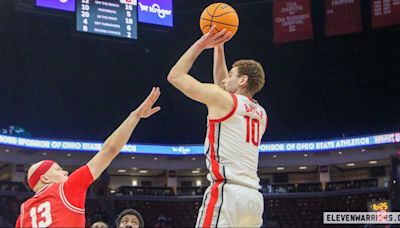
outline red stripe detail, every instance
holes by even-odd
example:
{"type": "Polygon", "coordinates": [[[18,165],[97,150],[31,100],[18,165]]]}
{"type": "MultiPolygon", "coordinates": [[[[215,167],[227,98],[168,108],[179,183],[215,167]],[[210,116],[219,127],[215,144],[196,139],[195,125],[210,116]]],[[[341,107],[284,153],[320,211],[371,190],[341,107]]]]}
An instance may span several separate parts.
{"type": "Polygon", "coordinates": [[[237,107],[237,103],[238,103],[236,95],[232,94],[231,95],[232,97],[234,102],[233,107],[230,113],[224,117],[217,119],[209,119],[210,122],[222,122],[226,120],[232,116],[235,112],[237,107]]]}
{"type": "Polygon", "coordinates": [[[206,213],[202,227],[210,227],[213,217],[215,206],[218,200],[219,195],[218,188],[222,181],[217,181],[216,184],[214,184],[211,190],[211,197],[206,210],[206,213]]]}
{"type": "Polygon", "coordinates": [[[85,209],[80,208],[76,207],[71,204],[70,204],[65,195],[63,189],[63,185],[62,183],[59,187],[59,191],[61,198],[62,202],[66,208],[67,208],[72,211],[76,213],[84,214],[85,213],[85,209]]]}
{"type": "MultiPolygon", "coordinates": [[[[211,195],[210,200],[207,206],[206,213],[202,227],[210,227],[213,217],[215,206],[218,200],[218,188],[223,179],[222,175],[220,173],[219,169],[220,169],[218,161],[216,159],[216,154],[214,144],[215,146],[215,123],[210,120],[209,127],[209,133],[208,137],[210,148],[210,154],[211,168],[212,172],[216,179],[216,184],[213,185],[211,191],[211,195]]],[[[235,108],[236,110],[236,104],[235,106],[234,110],[235,108]]]]}
{"type": "Polygon", "coordinates": [[[217,182],[219,180],[223,180],[223,178],[219,171],[219,164],[217,160],[216,159],[215,146],[214,148],[215,140],[215,124],[210,122],[209,125],[210,129],[209,130],[209,136],[208,136],[210,148],[210,156],[212,172],[216,178],[217,182]]]}

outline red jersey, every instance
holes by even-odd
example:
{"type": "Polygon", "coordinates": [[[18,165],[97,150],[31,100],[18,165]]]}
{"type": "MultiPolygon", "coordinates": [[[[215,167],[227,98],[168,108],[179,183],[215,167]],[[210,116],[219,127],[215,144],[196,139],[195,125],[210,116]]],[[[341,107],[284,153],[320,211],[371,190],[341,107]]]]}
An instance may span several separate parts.
{"type": "Polygon", "coordinates": [[[31,198],[27,200],[21,205],[20,214],[16,223],[16,227],[85,227],[85,204],[87,189],[93,181],[93,177],[88,166],[86,165],[81,167],[71,174],[66,182],[61,184],[50,184],[31,198]]]}

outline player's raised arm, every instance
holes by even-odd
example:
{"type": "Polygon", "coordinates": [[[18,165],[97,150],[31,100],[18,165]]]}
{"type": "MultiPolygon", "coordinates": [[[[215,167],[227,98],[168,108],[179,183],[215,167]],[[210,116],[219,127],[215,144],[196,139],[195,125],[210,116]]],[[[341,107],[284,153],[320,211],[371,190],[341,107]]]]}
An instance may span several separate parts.
{"type": "Polygon", "coordinates": [[[123,147],[128,141],[133,131],[141,118],[146,118],[152,115],[160,110],[160,106],[152,107],[157,100],[160,95],[160,90],[158,87],[153,89],[149,95],[142,103],[137,109],[130,113],[128,117],[107,139],[104,143],[102,148],[87,164],[89,168],[94,179],[100,176],[103,171],[108,167],[111,162],[118,154],[123,147]]]}
{"type": "Polygon", "coordinates": [[[200,82],[188,74],[193,64],[200,54],[206,49],[212,48],[225,42],[230,39],[230,32],[223,30],[217,33],[215,31],[215,27],[212,27],[208,33],[204,35],[188,49],[171,70],[168,76],[168,81],[187,96],[208,106],[211,106],[216,103],[226,103],[225,98],[230,100],[230,94],[213,84],[203,83],[200,82]]]}
{"type": "Polygon", "coordinates": [[[214,84],[218,85],[218,86],[222,87],[222,83],[221,83],[223,79],[227,78],[229,73],[228,70],[225,57],[224,48],[224,44],[221,44],[214,47],[214,57],[213,74],[214,84]]]}

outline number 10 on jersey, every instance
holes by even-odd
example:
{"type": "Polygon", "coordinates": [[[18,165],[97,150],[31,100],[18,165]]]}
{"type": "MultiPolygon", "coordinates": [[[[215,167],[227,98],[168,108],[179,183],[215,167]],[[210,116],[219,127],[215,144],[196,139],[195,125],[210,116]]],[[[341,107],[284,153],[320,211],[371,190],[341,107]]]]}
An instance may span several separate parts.
{"type": "Polygon", "coordinates": [[[258,119],[253,119],[248,116],[244,116],[244,117],[246,121],[246,141],[247,143],[251,143],[255,146],[259,146],[260,138],[260,123],[258,119]]]}

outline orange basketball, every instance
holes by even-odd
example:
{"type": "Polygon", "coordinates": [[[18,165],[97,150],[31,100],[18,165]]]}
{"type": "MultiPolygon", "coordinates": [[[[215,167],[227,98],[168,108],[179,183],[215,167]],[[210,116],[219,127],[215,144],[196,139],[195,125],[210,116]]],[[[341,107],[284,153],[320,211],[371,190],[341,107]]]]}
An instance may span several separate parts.
{"type": "Polygon", "coordinates": [[[216,32],[220,31],[225,28],[227,31],[231,31],[231,37],[237,32],[239,24],[239,18],[236,12],[232,7],[227,4],[223,3],[214,3],[205,8],[201,15],[200,20],[200,25],[201,31],[205,34],[209,31],[213,24],[216,26],[216,32]]]}

